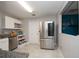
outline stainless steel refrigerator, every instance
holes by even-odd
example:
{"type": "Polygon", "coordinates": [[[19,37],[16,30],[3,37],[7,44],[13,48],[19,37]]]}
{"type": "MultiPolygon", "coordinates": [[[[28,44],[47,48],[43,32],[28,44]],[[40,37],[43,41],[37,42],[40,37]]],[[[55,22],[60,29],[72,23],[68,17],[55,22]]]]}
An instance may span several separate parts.
{"type": "Polygon", "coordinates": [[[56,44],[55,33],[55,26],[54,21],[44,21],[40,22],[40,48],[49,49],[55,49],[56,48],[56,44]]]}

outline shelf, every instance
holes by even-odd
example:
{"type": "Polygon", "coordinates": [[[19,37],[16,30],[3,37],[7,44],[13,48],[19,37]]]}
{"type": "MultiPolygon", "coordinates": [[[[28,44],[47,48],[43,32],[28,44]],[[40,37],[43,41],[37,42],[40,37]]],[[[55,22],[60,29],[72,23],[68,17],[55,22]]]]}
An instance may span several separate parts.
{"type": "Polygon", "coordinates": [[[22,38],[18,39],[18,41],[21,40],[25,40],[25,38],[22,38]]]}
{"type": "Polygon", "coordinates": [[[21,41],[23,42],[19,42],[19,46],[20,45],[26,42],[27,41],[21,41]]]}
{"type": "Polygon", "coordinates": [[[19,45],[25,43],[26,42],[25,38],[24,40],[19,40],[18,43],[19,45]]]}
{"type": "Polygon", "coordinates": [[[5,29],[10,29],[17,30],[21,30],[23,28],[2,28],[5,29]]]}
{"type": "Polygon", "coordinates": [[[16,35],[19,36],[25,36],[23,34],[21,35],[16,35]]]}

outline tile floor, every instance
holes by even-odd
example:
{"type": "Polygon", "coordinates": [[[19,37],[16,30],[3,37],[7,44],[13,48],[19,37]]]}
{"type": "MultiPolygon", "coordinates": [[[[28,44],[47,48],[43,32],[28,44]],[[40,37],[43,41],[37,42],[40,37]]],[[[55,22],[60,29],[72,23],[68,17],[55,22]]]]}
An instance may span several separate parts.
{"type": "Polygon", "coordinates": [[[59,49],[55,50],[50,50],[40,49],[40,46],[37,44],[29,44],[25,43],[21,45],[20,44],[18,48],[13,51],[28,53],[26,52],[29,52],[29,58],[63,58],[63,56],[60,50],[59,49]]]}

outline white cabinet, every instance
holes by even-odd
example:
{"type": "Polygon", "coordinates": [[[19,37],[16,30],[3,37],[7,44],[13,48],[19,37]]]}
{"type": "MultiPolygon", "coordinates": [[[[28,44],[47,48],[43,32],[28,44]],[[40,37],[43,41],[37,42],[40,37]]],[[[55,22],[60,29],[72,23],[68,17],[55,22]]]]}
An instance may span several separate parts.
{"type": "Polygon", "coordinates": [[[17,29],[21,29],[22,27],[22,22],[20,20],[16,19],[15,18],[14,24],[14,28],[17,29]]]}
{"type": "Polygon", "coordinates": [[[5,17],[5,28],[14,28],[14,19],[10,17],[6,16],[5,17]]]}
{"type": "Polygon", "coordinates": [[[22,22],[20,20],[16,19],[15,19],[14,23],[22,24],[22,22]]]}
{"type": "Polygon", "coordinates": [[[0,39],[0,49],[9,51],[9,39],[7,38],[2,38],[4,39],[0,39]]]}
{"type": "Polygon", "coordinates": [[[5,15],[5,19],[3,21],[3,28],[10,29],[18,29],[20,28],[16,28],[15,25],[16,24],[20,24],[21,25],[22,24],[20,20],[13,18],[6,16],[5,15]]]}

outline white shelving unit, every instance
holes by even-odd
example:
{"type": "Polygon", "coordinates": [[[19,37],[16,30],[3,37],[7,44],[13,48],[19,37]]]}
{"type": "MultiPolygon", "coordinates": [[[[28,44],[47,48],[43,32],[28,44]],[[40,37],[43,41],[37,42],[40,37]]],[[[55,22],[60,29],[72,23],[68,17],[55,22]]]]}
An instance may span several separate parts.
{"type": "Polygon", "coordinates": [[[18,44],[22,44],[22,43],[26,42],[26,40],[24,36],[25,35],[19,35],[17,36],[18,44]]]}

